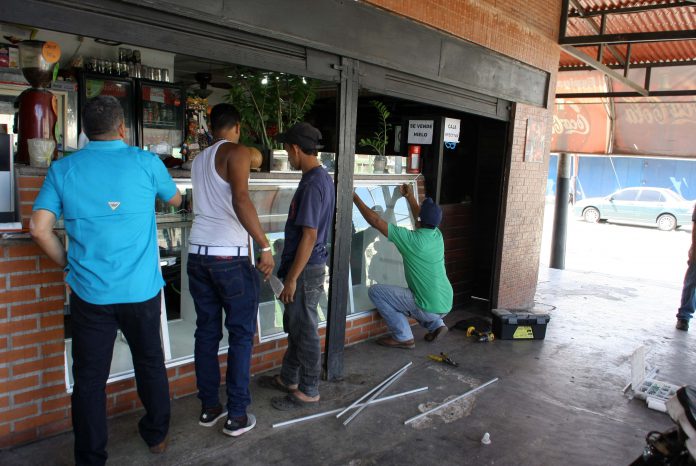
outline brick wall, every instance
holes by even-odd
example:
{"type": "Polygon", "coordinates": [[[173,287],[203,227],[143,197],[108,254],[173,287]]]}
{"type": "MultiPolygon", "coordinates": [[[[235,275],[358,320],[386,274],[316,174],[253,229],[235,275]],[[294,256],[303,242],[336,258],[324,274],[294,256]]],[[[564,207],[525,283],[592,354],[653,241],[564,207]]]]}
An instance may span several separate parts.
{"type": "MultiPolygon", "coordinates": [[[[2,244],[0,256],[0,448],[5,448],[63,432],[71,428],[70,400],[65,383],[65,347],[63,310],[65,295],[62,269],[45,256],[33,242],[19,240],[2,244]]],[[[107,384],[107,414],[113,416],[142,408],[137,395],[134,378],[129,378],[107,384]]],[[[259,344],[257,337],[251,362],[252,374],[280,367],[287,343],[285,338],[259,344]]],[[[349,345],[386,333],[386,327],[377,312],[347,321],[345,343],[349,345]]],[[[172,400],[196,393],[196,384],[193,362],[167,368],[172,400]]],[[[38,191],[35,177],[19,178],[20,189],[30,192],[38,191]]],[[[226,355],[220,355],[222,377],[226,371],[226,355]]],[[[324,343],[325,328],[321,328],[322,348],[324,343]]]]}
{"type": "Polygon", "coordinates": [[[557,42],[560,20],[561,2],[545,0],[364,0],[368,3],[444,31],[544,70],[555,73],[558,66],[560,50],[557,42]]]}
{"type": "Polygon", "coordinates": [[[61,268],[44,256],[33,243],[19,241],[15,244],[2,246],[0,257],[0,447],[23,442],[69,428],[65,420],[69,417],[65,392],[63,303],[64,299],[63,273],[61,268]]]}
{"type": "Polygon", "coordinates": [[[443,205],[443,220],[440,226],[445,244],[445,263],[448,277],[453,288],[454,296],[454,308],[469,301],[472,291],[474,268],[474,250],[472,246],[474,239],[473,209],[471,204],[443,205]]]}

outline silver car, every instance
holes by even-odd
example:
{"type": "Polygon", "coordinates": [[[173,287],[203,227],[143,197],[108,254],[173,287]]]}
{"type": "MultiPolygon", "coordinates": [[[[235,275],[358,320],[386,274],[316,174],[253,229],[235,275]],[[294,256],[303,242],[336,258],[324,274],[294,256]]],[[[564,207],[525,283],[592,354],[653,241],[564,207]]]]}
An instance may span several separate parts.
{"type": "Polygon", "coordinates": [[[589,198],[576,202],[574,209],[575,214],[588,222],[594,223],[605,220],[620,222],[649,224],[656,225],[661,230],[666,231],[673,230],[679,226],[691,223],[691,217],[694,207],[694,201],[687,201],[680,195],[666,188],[638,187],[633,187],[620,190],[608,196],[589,198]]]}

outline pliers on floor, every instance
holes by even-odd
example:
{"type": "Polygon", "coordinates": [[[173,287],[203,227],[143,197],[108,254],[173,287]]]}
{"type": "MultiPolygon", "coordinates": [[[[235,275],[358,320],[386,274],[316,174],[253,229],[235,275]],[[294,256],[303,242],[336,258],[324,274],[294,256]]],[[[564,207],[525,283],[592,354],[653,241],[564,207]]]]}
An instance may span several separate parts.
{"type": "Polygon", "coordinates": [[[439,355],[428,355],[428,358],[435,361],[444,363],[450,365],[454,367],[458,367],[460,365],[454,361],[446,354],[441,352],[439,355]]]}

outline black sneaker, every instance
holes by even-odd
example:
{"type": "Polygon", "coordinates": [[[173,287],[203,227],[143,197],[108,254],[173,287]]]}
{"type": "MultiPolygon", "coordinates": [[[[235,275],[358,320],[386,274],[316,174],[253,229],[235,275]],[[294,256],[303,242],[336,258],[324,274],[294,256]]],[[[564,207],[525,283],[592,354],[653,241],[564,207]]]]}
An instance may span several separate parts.
{"type": "Polygon", "coordinates": [[[689,329],[689,320],[685,319],[678,319],[676,326],[676,329],[684,331],[688,331],[689,329]]]}
{"type": "Polygon", "coordinates": [[[207,427],[211,427],[215,425],[220,418],[225,417],[227,413],[220,404],[218,406],[211,408],[203,408],[200,415],[199,420],[199,425],[207,427]]]}
{"type": "Polygon", "coordinates": [[[242,417],[234,418],[228,417],[222,432],[226,435],[234,437],[238,437],[254,428],[256,424],[256,420],[254,414],[248,414],[242,417]]]}

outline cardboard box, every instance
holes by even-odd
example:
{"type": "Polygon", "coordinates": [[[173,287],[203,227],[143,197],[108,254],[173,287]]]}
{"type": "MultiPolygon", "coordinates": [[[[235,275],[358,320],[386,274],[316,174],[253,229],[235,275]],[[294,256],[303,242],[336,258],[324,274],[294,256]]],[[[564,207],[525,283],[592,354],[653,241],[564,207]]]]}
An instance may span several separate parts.
{"type": "Polygon", "coordinates": [[[0,44],[0,68],[19,68],[19,54],[17,46],[9,44],[0,44]]]}

